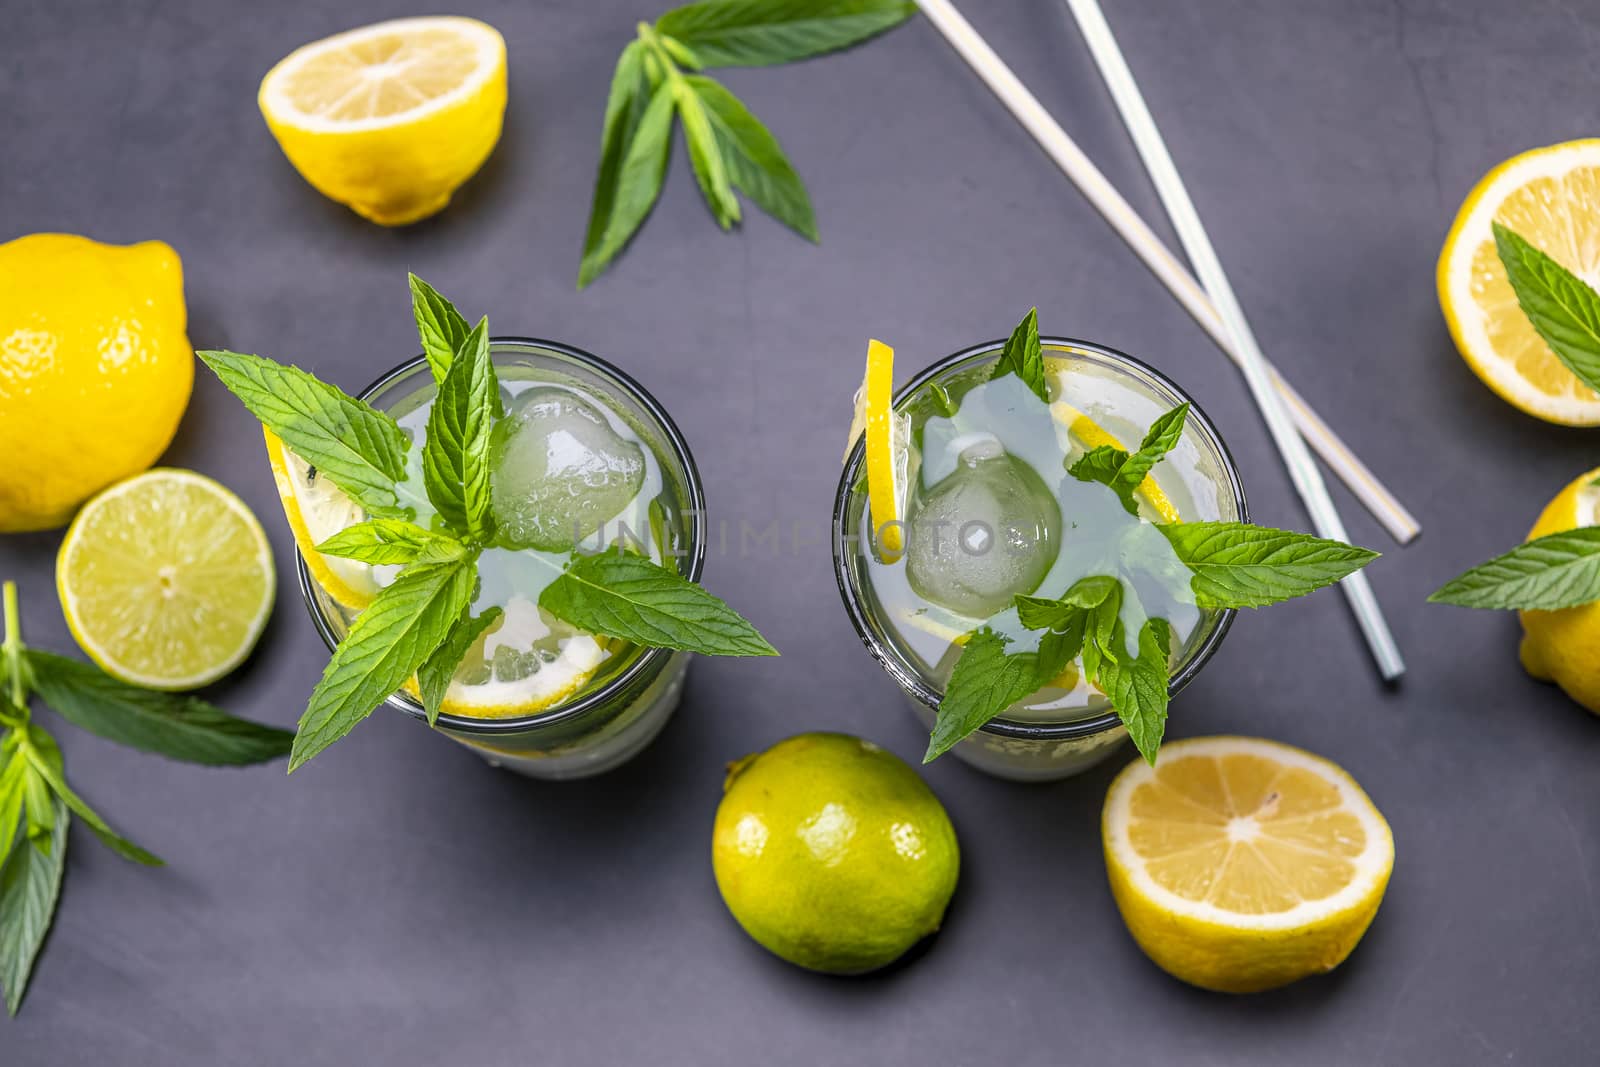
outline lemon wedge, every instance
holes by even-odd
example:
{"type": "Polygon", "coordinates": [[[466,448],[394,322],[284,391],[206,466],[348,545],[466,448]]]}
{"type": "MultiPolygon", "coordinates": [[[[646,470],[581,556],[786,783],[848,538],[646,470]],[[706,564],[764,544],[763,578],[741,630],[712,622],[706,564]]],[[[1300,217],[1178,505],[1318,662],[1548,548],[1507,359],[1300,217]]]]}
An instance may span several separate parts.
{"type": "Polygon", "coordinates": [[[377,223],[394,226],[415,222],[442,210],[456,189],[477,171],[499,141],[506,102],[506,51],[502,35],[483,22],[462,17],[423,17],[381,22],[301,46],[273,67],[261,81],[257,102],[270,130],[295,168],[319,191],[377,223]]]}
{"type": "Polygon", "coordinates": [[[367,518],[363,508],[325,477],[319,477],[306,462],[296,455],[271,431],[263,427],[268,456],[283,509],[297,546],[312,576],[331,598],[347,610],[358,611],[369,605],[379,590],[372,567],[366,563],[322,554],[315,547],[340,531],[367,518]]]}
{"type": "MultiPolygon", "coordinates": [[[[607,657],[606,639],[578,630],[548,614],[524,597],[510,598],[503,616],[469,648],[448,687],[440,710],[447,714],[477,718],[513,718],[537,714],[567,701],[588,683],[607,657]],[[497,666],[497,654],[503,648],[513,653],[503,661],[511,667],[497,666]]],[[[413,697],[419,696],[414,678],[404,686],[413,697]]]]}
{"type": "Polygon", "coordinates": [[[1223,992],[1259,991],[1333,969],[1350,954],[1375,916],[1392,872],[1395,846],[1387,822],[1355,781],[1333,763],[1284,744],[1243,737],[1210,737],[1165,744],[1154,768],[1139,759],[1119,774],[1109,790],[1103,810],[1102,835],[1111,889],[1128,929],[1141,948],[1163,969],[1192,985],[1223,992]]]}
{"type": "Polygon", "coordinates": [[[1491,224],[1501,222],[1591,285],[1600,284],[1600,138],[1566,142],[1520,154],[1496,167],[1469,193],[1448,233],[1437,267],[1437,287],[1442,310],[1459,352],[1468,365],[1494,392],[1522,411],[1556,424],[1600,426],[1600,396],[1570,372],[1533,328],[1519,304],[1497,254],[1491,224]]]}
{"type": "Polygon", "coordinates": [[[885,562],[895,562],[903,552],[908,480],[910,424],[908,417],[893,412],[893,348],[876,340],[870,340],[866,369],[862,385],[856,396],[856,409],[850,436],[851,448],[858,436],[864,435],[868,502],[877,553],[885,562]]]}
{"type": "MultiPolygon", "coordinates": [[[[1052,416],[1088,449],[1107,446],[1126,452],[1127,448],[1121,441],[1086,414],[1061,400],[1050,404],[1052,416]]],[[[1171,524],[1181,522],[1179,514],[1152,474],[1147,474],[1136,491],[1150,506],[1163,523],[1171,524]]]]}
{"type": "Polygon", "coordinates": [[[107,673],[132,684],[152,689],[187,690],[211,683],[235,668],[253,649],[271,613],[275,592],[275,574],[269,544],[257,519],[239,498],[216,482],[192,471],[158,468],[113,485],[88,501],[70,526],[58,553],[56,574],[59,597],[69,630],[84,652],[107,673]]]}

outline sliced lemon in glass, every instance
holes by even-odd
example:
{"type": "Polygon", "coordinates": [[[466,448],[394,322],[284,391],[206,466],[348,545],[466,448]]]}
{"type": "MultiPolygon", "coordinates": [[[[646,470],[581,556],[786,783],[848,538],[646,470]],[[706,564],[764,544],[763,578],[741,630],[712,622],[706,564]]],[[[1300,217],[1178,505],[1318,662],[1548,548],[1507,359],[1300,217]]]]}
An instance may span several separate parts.
{"type": "Polygon", "coordinates": [[[1335,764],[1291,746],[1259,739],[1223,736],[1171,742],[1162,747],[1156,767],[1137,759],[1114,780],[1103,807],[1103,844],[1113,896],[1136,943],[1164,970],[1193,985],[1224,992],[1259,991],[1333,969],[1350,954],[1375,916],[1392,872],[1395,846],[1387,822],[1356,782],[1335,764]]]}
{"type": "Polygon", "coordinates": [[[1563,143],[1523,153],[1497,166],[1469,193],[1448,233],[1437,267],[1437,287],[1442,310],[1459,352],[1472,370],[1497,394],[1522,411],[1556,424],[1600,426],[1600,396],[1571,373],[1534,329],[1519,305],[1496,250],[1491,223],[1501,222],[1592,286],[1600,283],[1600,138],[1563,143]]]}
{"type": "Polygon", "coordinates": [[[66,533],[57,558],[57,586],[67,625],[82,650],[107,673],[132,684],[154,689],[187,690],[213,682],[239,665],[255,645],[269,617],[275,596],[275,573],[269,544],[256,517],[238,497],[217,482],[191,471],[160,467],[109,487],[84,505],[66,533]]]}
{"type": "Polygon", "coordinates": [[[865,463],[869,510],[876,552],[886,562],[895,562],[903,552],[910,455],[910,420],[893,411],[893,348],[871,339],[863,382],[855,397],[855,408],[845,458],[859,437],[865,436],[865,463]]]}
{"type": "MultiPolygon", "coordinates": [[[[509,718],[533,715],[567,701],[588,683],[607,657],[607,640],[579,630],[551,616],[524,597],[514,596],[506,604],[503,616],[467,650],[448,687],[440,710],[447,714],[478,718],[509,718]]],[[[416,679],[406,682],[406,692],[418,697],[416,679]]]]}
{"type": "Polygon", "coordinates": [[[381,225],[404,225],[436,213],[446,205],[455,189],[480,168],[499,140],[506,103],[506,51],[503,37],[492,27],[475,19],[439,16],[402,19],[365,26],[302,46],[274,66],[261,81],[257,101],[268,126],[292,164],[319,191],[381,225]]]}
{"type": "Polygon", "coordinates": [[[313,578],[339,604],[350,611],[359,611],[370,603],[379,590],[372,566],[358,561],[323,555],[315,547],[336,533],[367,518],[363,508],[289,449],[274,433],[262,427],[269,460],[285,515],[299,550],[313,578]]]}

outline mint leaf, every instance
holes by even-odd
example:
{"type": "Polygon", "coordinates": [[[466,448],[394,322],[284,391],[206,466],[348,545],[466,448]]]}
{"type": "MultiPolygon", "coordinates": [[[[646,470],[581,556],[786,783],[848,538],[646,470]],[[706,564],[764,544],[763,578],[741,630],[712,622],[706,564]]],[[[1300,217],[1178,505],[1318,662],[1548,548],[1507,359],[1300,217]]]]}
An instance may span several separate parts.
{"type": "Polygon", "coordinates": [[[34,771],[42,777],[59,799],[75,814],[79,816],[108,848],[127,859],[148,866],[164,866],[164,861],[118,834],[67,785],[60,750],[51,737],[38,726],[29,726],[22,751],[34,771]]]}
{"type": "Polygon", "coordinates": [[[1519,304],[1534,328],[1568,369],[1593,390],[1600,391],[1600,295],[1585,282],[1510,229],[1496,221],[1492,224],[1497,250],[1519,304]]]}
{"type": "Polygon", "coordinates": [[[686,78],[679,78],[671,82],[679,116],[682,122],[693,171],[707,205],[721,228],[726,230],[741,219],[741,210],[724,164],[722,150],[700,97],[686,78]]]}
{"type": "Polygon", "coordinates": [[[644,58],[647,50],[644,41],[635,39],[625,47],[619,57],[613,74],[604,120],[599,168],[585,241],[584,258],[579,285],[580,289],[603,269],[603,263],[594,264],[591,274],[591,257],[599,251],[611,219],[623,162],[651,95],[651,88],[645,71],[644,58]]]}
{"type": "Polygon", "coordinates": [[[1114,484],[1129,455],[1126,451],[1111,445],[1099,445],[1085,452],[1069,469],[1069,474],[1080,481],[1098,483],[1109,487],[1114,484]]]}
{"type": "Polygon", "coordinates": [[[773,135],[730,91],[708,76],[690,75],[685,79],[703,105],[715,135],[730,182],[763,210],[801,235],[815,242],[819,239],[812,206],[806,188],[773,135]]]}
{"type": "MultiPolygon", "coordinates": [[[[631,111],[620,111],[614,126],[609,104],[606,137],[603,141],[601,168],[578,283],[580,290],[594,280],[626,245],[652,209],[659,196],[670,155],[672,123],[676,100],[670,87],[664,84],[655,88],[630,132],[622,132],[631,121],[631,111]],[[619,159],[613,174],[607,174],[607,155],[614,127],[622,140],[618,145],[619,159]]],[[[638,60],[642,74],[643,56],[638,60]]],[[[623,74],[619,60],[618,77],[623,74]]]]}
{"type": "Polygon", "coordinates": [[[395,420],[298,368],[253,355],[209,350],[196,353],[232,393],[298,456],[374,515],[398,515],[402,513],[395,487],[403,478],[407,442],[395,420]]]}
{"type": "Polygon", "coordinates": [[[66,855],[70,817],[61,800],[53,800],[50,819],[53,828],[47,841],[37,843],[25,840],[9,853],[0,867],[0,985],[3,989],[8,1013],[14,1017],[18,1012],[37,956],[53,919],[58,901],[66,855]]]}
{"type": "Polygon", "coordinates": [[[1138,450],[1126,458],[1110,487],[1126,500],[1130,500],[1149,472],[1180,440],[1190,405],[1187,401],[1157,418],[1150,427],[1138,450]]]}
{"type": "Polygon", "coordinates": [[[198,698],[144,689],[122,683],[93,665],[31,648],[26,654],[38,695],[57,713],[80,728],[117,743],[180,760],[207,765],[245,765],[269,760],[289,754],[293,732],[235,717],[198,698]]]}
{"type": "Polygon", "coordinates": [[[702,64],[710,66],[748,66],[780,64],[848,47],[896,26],[917,11],[915,5],[901,0],[708,0],[668,11],[654,24],[657,31],[689,46],[702,64]]]}
{"type": "Polygon", "coordinates": [[[475,555],[446,562],[416,564],[401,573],[392,584],[384,588],[356,619],[330,659],[299,722],[289,767],[291,773],[351,730],[398,690],[441,644],[471,598],[476,578],[475,555]]]}
{"type": "MultiPolygon", "coordinates": [[[[1150,764],[1154,766],[1164,731],[1169,700],[1170,626],[1164,618],[1150,618],[1140,628],[1138,656],[1131,661],[1103,657],[1099,662],[1096,682],[1106,694],[1139,751],[1150,764]]],[[[1118,624],[1114,638],[1120,649],[1123,629],[1118,624]]]]}
{"type": "Polygon", "coordinates": [[[435,725],[452,677],[467,651],[489,627],[504,614],[500,607],[492,607],[477,616],[471,616],[467,608],[452,626],[444,641],[427,659],[417,671],[419,691],[429,726],[435,725]]]}
{"type": "Polygon", "coordinates": [[[428,497],[445,523],[462,535],[483,542],[493,534],[493,522],[490,512],[490,451],[492,426],[501,406],[499,387],[488,348],[486,318],[479,321],[458,350],[429,411],[422,455],[423,480],[428,497]]]}
{"type": "Polygon", "coordinates": [[[0,747],[0,863],[2,865],[18,837],[18,830],[22,826],[25,794],[24,774],[31,772],[27,761],[17,750],[18,746],[14,743],[0,747]]]}
{"type": "Polygon", "coordinates": [[[1196,522],[1156,526],[1171,544],[1179,560],[1192,571],[1191,587],[1200,606],[1207,608],[1259,607],[1300,596],[1339,581],[1378,557],[1378,552],[1300,533],[1238,523],[1220,522],[1196,522]]]}
{"type": "Polygon", "coordinates": [[[453,305],[430,285],[414,274],[408,272],[414,315],[423,352],[436,385],[442,382],[453,360],[455,353],[467,339],[471,328],[467,321],[453,305]]]}
{"type": "Polygon", "coordinates": [[[553,615],[587,631],[640,644],[715,655],[760,656],[779,654],[749,623],[718,598],[679,575],[637,555],[606,551],[598,555],[574,557],[561,577],[543,589],[538,604],[553,615]]]}
{"type": "Polygon", "coordinates": [[[456,542],[407,520],[395,519],[375,519],[354,524],[344,528],[316,546],[316,550],[325,555],[351,559],[371,564],[410,564],[426,549],[456,542]]]}
{"type": "Polygon", "coordinates": [[[1429,601],[1474,608],[1510,610],[1561,610],[1600,600],[1600,527],[1591,526],[1544,535],[1462,573],[1429,596],[1429,601]]]}
{"type": "Polygon", "coordinates": [[[1009,654],[1005,652],[1008,639],[986,627],[978,630],[967,640],[955,664],[940,703],[923,762],[931,762],[1014,704],[1035,692],[1041,685],[1037,657],[1031,653],[1009,654]]]}
{"type": "Polygon", "coordinates": [[[1033,308],[1013,331],[992,371],[991,380],[1009,373],[1016,374],[1044,403],[1049,401],[1037,319],[1037,309],[1033,308]]]}

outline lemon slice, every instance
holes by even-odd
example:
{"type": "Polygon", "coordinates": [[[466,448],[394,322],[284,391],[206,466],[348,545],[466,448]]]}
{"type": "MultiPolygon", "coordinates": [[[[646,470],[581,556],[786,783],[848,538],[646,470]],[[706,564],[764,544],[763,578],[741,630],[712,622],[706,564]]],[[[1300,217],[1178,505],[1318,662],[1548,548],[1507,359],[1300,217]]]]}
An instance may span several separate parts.
{"type": "Polygon", "coordinates": [[[379,590],[372,566],[358,561],[323,555],[315,547],[338,532],[366,518],[364,510],[326,478],[317,476],[311,467],[286,447],[275,434],[263,427],[268,456],[284,512],[300,553],[313,577],[329,596],[346,609],[358,612],[370,603],[379,590]]]}
{"type": "MultiPolygon", "coordinates": [[[[465,654],[440,705],[443,713],[476,718],[511,718],[536,714],[565,702],[587,684],[608,655],[603,639],[576,629],[550,616],[524,597],[512,597],[505,606],[504,615],[465,654]],[[512,669],[497,665],[497,656],[505,656],[512,669]]],[[[404,688],[415,697],[419,693],[414,678],[404,688]]]]}
{"type": "Polygon", "coordinates": [[[57,556],[57,587],[67,625],[82,650],[108,674],[141,687],[169,690],[193,689],[217,680],[242,662],[257,642],[272,609],[276,580],[269,544],[256,517],[240,499],[215,481],[190,471],[159,468],[118,483],[88,501],[71,524],[57,556]]]}
{"type": "Polygon", "coordinates": [[[274,66],[261,81],[257,102],[271,131],[296,169],[318,190],[381,225],[404,225],[435,213],[445,206],[454,190],[480,167],[499,139],[506,101],[506,51],[502,35],[482,21],[458,17],[421,17],[382,22],[342,33],[301,47],[274,66]]]}
{"type": "Polygon", "coordinates": [[[1587,139],[1532,150],[1500,164],[1477,184],[1461,207],[1445,241],[1436,272],[1439,298],[1447,324],[1463,359],[1494,392],[1519,409],[1547,421],[1567,425],[1600,426],[1600,397],[1567,369],[1535,330],[1521,309],[1496,252],[1491,223],[1498,220],[1591,285],[1600,283],[1600,139],[1587,139]]]}
{"type": "Polygon", "coordinates": [[[1102,835],[1112,892],[1133,939],[1164,970],[1193,985],[1224,992],[1258,991],[1333,969],[1349,955],[1376,914],[1393,868],[1394,846],[1388,823],[1353,779],[1333,763],[1287,745],[1244,737],[1213,737],[1167,743],[1154,769],[1140,759],[1124,770],[1111,785],[1103,810],[1102,835]]]}
{"type": "Polygon", "coordinates": [[[902,527],[905,518],[908,480],[910,426],[908,417],[893,412],[893,348],[878,341],[870,339],[865,375],[856,399],[856,413],[851,432],[851,444],[859,433],[865,435],[865,456],[869,509],[877,552],[885,562],[894,562],[905,548],[902,527]]]}
{"type": "MultiPolygon", "coordinates": [[[[1062,401],[1057,401],[1050,404],[1051,412],[1058,424],[1064,427],[1089,449],[1108,445],[1126,453],[1127,448],[1122,442],[1080,410],[1062,401]]],[[[1147,474],[1136,492],[1147,502],[1163,523],[1171,524],[1181,522],[1179,514],[1152,474],[1147,474]]]]}

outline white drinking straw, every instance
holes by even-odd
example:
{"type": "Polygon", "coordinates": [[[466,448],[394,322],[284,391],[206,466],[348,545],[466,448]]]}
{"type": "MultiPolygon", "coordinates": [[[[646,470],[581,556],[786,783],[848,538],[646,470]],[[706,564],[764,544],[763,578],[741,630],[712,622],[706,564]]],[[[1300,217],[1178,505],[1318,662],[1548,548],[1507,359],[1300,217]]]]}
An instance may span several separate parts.
{"type": "MultiPolygon", "coordinates": [[[[1320,536],[1341,541],[1349,539],[1311,454],[1293,426],[1290,413],[1273,387],[1268,366],[1204,227],[1097,0],[1067,0],[1192,264],[1231,336],[1245,378],[1278,447],[1293,482],[1320,536]]],[[[1402,675],[1405,666],[1364,573],[1357,571],[1341,583],[1383,677],[1390,681],[1402,675]]]]}
{"type": "MultiPolygon", "coordinates": [[[[1182,264],[948,0],[916,0],[923,12],[1082,193],[1203,329],[1234,362],[1242,364],[1243,357],[1211,298],[1182,264]]],[[[1419,523],[1272,367],[1267,367],[1268,377],[1284,399],[1295,426],[1339,478],[1400,544],[1406,544],[1420,533],[1419,523]]]]}

